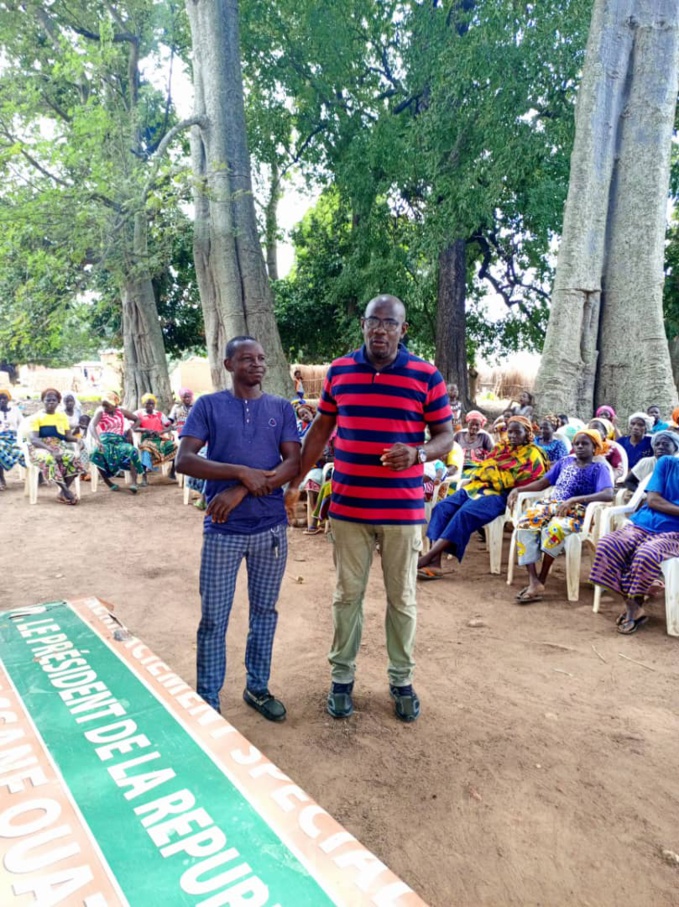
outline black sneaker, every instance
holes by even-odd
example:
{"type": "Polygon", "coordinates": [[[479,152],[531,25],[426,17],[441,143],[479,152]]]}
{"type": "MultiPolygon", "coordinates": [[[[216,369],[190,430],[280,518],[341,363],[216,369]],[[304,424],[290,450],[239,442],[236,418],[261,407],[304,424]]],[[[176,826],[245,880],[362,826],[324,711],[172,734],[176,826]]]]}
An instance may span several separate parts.
{"type": "Polygon", "coordinates": [[[395,713],[398,718],[405,722],[413,722],[419,717],[420,711],[420,702],[412,686],[413,685],[401,686],[390,685],[389,691],[395,705],[395,713]]]}
{"type": "Polygon", "coordinates": [[[333,682],[327,698],[327,712],[334,718],[347,718],[352,714],[354,709],[351,695],[354,685],[353,681],[349,683],[339,683],[333,682]]]}
{"type": "Polygon", "coordinates": [[[261,714],[266,719],[272,721],[281,721],[285,719],[286,715],[286,710],[282,702],[278,700],[267,690],[256,692],[246,688],[243,694],[243,698],[245,702],[261,714]]]}

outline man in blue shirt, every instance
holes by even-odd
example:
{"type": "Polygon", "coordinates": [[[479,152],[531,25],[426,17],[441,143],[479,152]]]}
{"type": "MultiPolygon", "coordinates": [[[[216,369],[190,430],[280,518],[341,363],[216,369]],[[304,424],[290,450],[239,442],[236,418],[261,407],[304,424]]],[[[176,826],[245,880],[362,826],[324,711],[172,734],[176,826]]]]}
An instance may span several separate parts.
{"type": "Polygon", "coordinates": [[[268,690],[273,642],[278,615],[276,607],[287,558],[287,523],[282,488],[299,470],[300,446],[292,404],[282,398],[263,393],[261,385],[266,372],[266,359],[261,345],[251,336],[238,336],[228,342],[224,364],[232,379],[232,390],[205,395],[196,401],[183,429],[176,464],[177,471],[206,481],[205,496],[208,504],[205,517],[200,582],[202,616],[197,635],[197,691],[215,710],[220,711],[219,695],[226,673],[226,635],[239,567],[245,557],[248,572],[249,628],[245,657],[247,677],[243,700],[270,721],[284,720],[286,713],[285,707],[268,690]],[[207,457],[197,455],[206,443],[207,457]]]}

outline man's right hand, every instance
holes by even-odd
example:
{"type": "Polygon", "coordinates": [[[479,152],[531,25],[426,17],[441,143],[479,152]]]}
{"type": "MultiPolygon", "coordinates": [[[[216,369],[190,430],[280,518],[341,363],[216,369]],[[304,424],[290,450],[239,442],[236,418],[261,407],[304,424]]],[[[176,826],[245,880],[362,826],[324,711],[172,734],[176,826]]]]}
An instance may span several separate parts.
{"type": "Polygon", "coordinates": [[[222,523],[226,522],[230,514],[243,500],[247,495],[247,489],[241,485],[237,485],[227,489],[216,495],[210,502],[206,511],[206,515],[211,517],[213,523],[222,523]]]}
{"type": "Polygon", "coordinates": [[[296,518],[296,508],[299,501],[300,495],[299,487],[290,487],[290,485],[285,493],[284,500],[287,516],[291,526],[296,518]]]}
{"type": "Polygon", "coordinates": [[[240,482],[249,492],[255,496],[262,496],[270,493],[272,491],[268,481],[276,475],[275,470],[263,470],[243,467],[238,477],[240,482]]]}

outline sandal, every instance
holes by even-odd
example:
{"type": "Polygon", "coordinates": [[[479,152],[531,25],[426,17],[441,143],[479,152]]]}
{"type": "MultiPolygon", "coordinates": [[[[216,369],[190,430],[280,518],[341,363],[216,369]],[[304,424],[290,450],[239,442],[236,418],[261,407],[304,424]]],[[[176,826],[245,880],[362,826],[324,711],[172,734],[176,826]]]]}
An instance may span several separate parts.
{"type": "Polygon", "coordinates": [[[117,492],[120,490],[118,485],[114,483],[109,486],[109,490],[112,492],[117,492]]]}
{"type": "Polygon", "coordinates": [[[632,619],[627,619],[618,625],[617,632],[623,635],[631,635],[638,631],[637,630],[648,622],[648,615],[641,615],[640,617],[632,619]]]}
{"type": "Polygon", "coordinates": [[[322,530],[318,527],[307,527],[303,532],[304,535],[314,535],[319,534],[322,530]]]}
{"type": "Polygon", "coordinates": [[[417,570],[417,580],[428,581],[439,580],[443,578],[443,572],[437,572],[429,568],[421,568],[417,570]]]}
{"type": "Polygon", "coordinates": [[[131,494],[136,495],[138,491],[138,489],[137,485],[133,484],[129,485],[129,490],[131,494]]]}
{"type": "Polygon", "coordinates": [[[541,593],[529,593],[529,587],[526,587],[516,595],[516,600],[519,605],[527,604],[542,601],[543,597],[541,593]]]}

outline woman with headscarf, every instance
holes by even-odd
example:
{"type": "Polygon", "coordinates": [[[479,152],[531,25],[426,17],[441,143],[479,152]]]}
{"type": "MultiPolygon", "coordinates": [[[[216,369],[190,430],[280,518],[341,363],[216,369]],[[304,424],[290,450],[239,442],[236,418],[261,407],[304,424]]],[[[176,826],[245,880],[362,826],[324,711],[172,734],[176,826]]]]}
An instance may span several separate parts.
{"type": "Polygon", "coordinates": [[[29,423],[30,430],[29,453],[32,463],[38,467],[44,480],[49,483],[56,483],[60,489],[56,499],[61,503],[72,505],[78,504],[79,500],[70,488],[78,475],[84,475],[87,470],[77,452],[67,445],[77,443],[77,438],[71,431],[68,420],[64,412],[57,412],[58,405],[61,401],[61,394],[53,388],[46,388],[41,395],[44,409],[32,416],[29,423]]]}
{"type": "Polygon", "coordinates": [[[132,494],[136,494],[138,490],[137,481],[139,475],[144,474],[139,452],[135,446],[126,440],[127,420],[131,421],[133,430],[138,424],[137,417],[131,412],[120,407],[120,399],[115,392],[110,391],[101,396],[101,407],[97,409],[88,429],[96,445],[90,454],[90,460],[96,465],[103,480],[111,491],[118,492],[119,486],[112,481],[122,469],[131,473],[132,483],[129,487],[132,494]]]}
{"type": "Polygon", "coordinates": [[[625,488],[633,493],[641,482],[653,473],[659,459],[664,456],[676,456],[679,452],[679,434],[672,430],[659,432],[651,436],[651,443],[653,451],[653,457],[644,457],[629,471],[624,483],[625,488]]]}
{"type": "Polygon", "coordinates": [[[194,395],[191,389],[185,387],[179,389],[179,402],[174,404],[169,414],[169,418],[173,425],[173,429],[179,434],[182,430],[194,403],[194,395]]]}
{"type": "Polygon", "coordinates": [[[652,418],[643,412],[638,411],[631,414],[629,418],[629,435],[621,437],[618,442],[626,451],[628,458],[628,466],[631,470],[642,458],[654,456],[649,433],[653,423],[652,418]]]}
{"type": "MultiPolygon", "coordinates": [[[[526,509],[516,526],[516,540],[519,565],[527,567],[529,584],[516,595],[517,602],[522,605],[541,600],[546,580],[554,560],[563,550],[568,535],[581,531],[587,504],[598,501],[611,502],[614,495],[612,475],[604,462],[594,462],[594,457],[603,455],[604,445],[599,432],[593,429],[585,429],[575,435],[573,441],[573,456],[562,459],[553,465],[546,475],[521,489],[525,491],[542,491],[552,487],[549,495],[526,509]],[[539,575],[536,565],[542,557],[542,563],[539,575]]],[[[508,505],[512,506],[518,493],[517,489],[509,495],[508,505]]]]}
{"type": "Polygon", "coordinates": [[[547,414],[540,422],[540,434],[536,436],[535,442],[544,452],[550,463],[554,463],[568,455],[569,450],[564,440],[556,436],[555,433],[560,424],[558,416],[551,414],[547,414]]]}
{"type": "Polygon", "coordinates": [[[624,635],[631,635],[647,622],[648,618],[644,611],[644,605],[661,578],[661,565],[664,560],[679,557],[679,458],[664,455],[658,462],[646,489],[647,500],[630,518],[630,522],[621,528],[602,537],[597,545],[589,581],[623,596],[625,609],[616,620],[618,632],[624,635]]]}
{"type": "Polygon", "coordinates": [[[62,396],[62,402],[59,410],[66,414],[71,430],[74,431],[79,428],[79,423],[82,413],[82,409],[78,400],[74,392],[70,391],[66,391],[62,396]]]}
{"type": "Polygon", "coordinates": [[[609,421],[612,425],[614,429],[614,437],[613,439],[617,441],[621,435],[617,425],[617,415],[613,407],[605,404],[598,407],[595,412],[594,418],[602,418],[609,421]]]}
{"type": "Polygon", "coordinates": [[[475,467],[487,457],[493,449],[493,442],[491,437],[483,428],[487,421],[486,417],[478,411],[473,410],[466,414],[465,420],[468,428],[455,433],[454,440],[462,447],[464,454],[463,477],[467,477],[475,467]]]}
{"type": "Polygon", "coordinates": [[[23,419],[22,413],[16,406],[10,407],[9,403],[12,399],[12,394],[8,388],[0,387],[0,493],[7,489],[5,471],[11,470],[17,463],[25,467],[24,457],[21,449],[17,442],[18,429],[23,419]]]}
{"type": "Polygon", "coordinates": [[[418,560],[418,578],[424,580],[435,579],[441,576],[441,558],[444,552],[452,553],[461,562],[471,535],[505,512],[508,495],[516,487],[523,487],[544,475],[546,463],[543,451],[535,444],[530,420],[521,416],[512,416],[507,427],[508,442],[498,444],[484,462],[476,466],[468,483],[453,495],[443,500],[434,507],[426,536],[433,542],[430,550],[418,560]]]}
{"type": "Polygon", "coordinates": [[[172,424],[169,418],[156,408],[157,398],[151,392],[143,395],[141,400],[143,408],[134,413],[139,423],[133,430],[141,433],[140,450],[145,451],[150,455],[153,467],[157,467],[168,461],[172,462],[171,478],[175,478],[174,465],[174,459],[179,447],[172,437],[172,424]]]}
{"type": "Polygon", "coordinates": [[[613,472],[615,482],[623,481],[625,477],[625,463],[619,446],[615,440],[615,430],[613,424],[606,419],[602,418],[591,419],[588,424],[587,428],[597,431],[603,441],[604,450],[602,454],[611,468],[613,472]]]}

